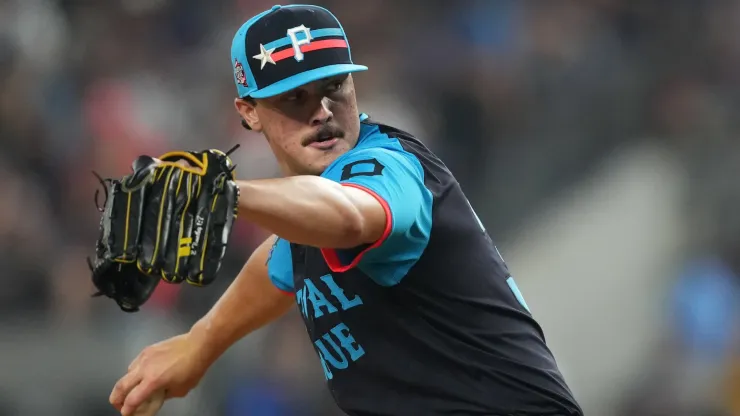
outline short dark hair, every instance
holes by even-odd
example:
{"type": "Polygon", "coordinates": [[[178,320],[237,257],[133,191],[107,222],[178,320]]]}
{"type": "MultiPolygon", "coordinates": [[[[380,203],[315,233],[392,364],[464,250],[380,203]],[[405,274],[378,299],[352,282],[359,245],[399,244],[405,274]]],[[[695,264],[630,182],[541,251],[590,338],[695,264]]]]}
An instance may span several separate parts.
{"type": "MultiPolygon", "coordinates": [[[[254,106],[258,105],[257,104],[257,101],[253,98],[248,96],[243,98],[246,102],[254,106]]],[[[241,121],[241,124],[245,129],[250,130],[252,130],[251,129],[248,124],[243,118],[241,121]]]]}

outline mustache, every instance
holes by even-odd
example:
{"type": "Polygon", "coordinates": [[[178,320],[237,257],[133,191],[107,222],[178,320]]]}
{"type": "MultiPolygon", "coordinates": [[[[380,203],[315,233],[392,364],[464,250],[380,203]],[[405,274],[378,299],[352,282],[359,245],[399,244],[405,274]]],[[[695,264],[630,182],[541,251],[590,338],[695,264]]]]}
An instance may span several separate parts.
{"type": "Polygon", "coordinates": [[[344,131],[337,127],[325,125],[302,141],[303,145],[307,145],[314,142],[324,139],[333,137],[336,138],[344,138],[345,134],[344,131]]]}

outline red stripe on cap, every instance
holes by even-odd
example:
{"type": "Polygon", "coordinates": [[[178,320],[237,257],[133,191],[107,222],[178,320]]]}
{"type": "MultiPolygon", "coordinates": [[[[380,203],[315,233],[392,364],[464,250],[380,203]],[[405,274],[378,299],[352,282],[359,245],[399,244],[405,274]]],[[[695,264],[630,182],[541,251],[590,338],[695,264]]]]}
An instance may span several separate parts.
{"type": "MultiPolygon", "coordinates": [[[[331,39],[327,40],[324,40],[312,42],[308,44],[301,45],[300,50],[304,53],[317,50],[332,48],[348,48],[347,42],[342,39],[331,39]]],[[[271,54],[273,60],[277,63],[277,62],[287,58],[294,57],[295,52],[293,47],[271,54]]]]}

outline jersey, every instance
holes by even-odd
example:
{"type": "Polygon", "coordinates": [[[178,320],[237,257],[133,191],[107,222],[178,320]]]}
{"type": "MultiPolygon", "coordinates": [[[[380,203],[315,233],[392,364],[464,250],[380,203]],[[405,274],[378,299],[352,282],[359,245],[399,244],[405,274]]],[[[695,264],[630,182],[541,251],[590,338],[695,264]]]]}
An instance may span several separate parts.
{"type": "Polygon", "coordinates": [[[376,198],[387,213],[384,234],[378,242],[351,249],[334,250],[294,244],[278,238],[267,265],[270,277],[277,287],[294,295],[333,396],[338,406],[349,415],[577,415],[583,414],[561,374],[540,327],[533,316],[499,252],[450,171],[429,149],[408,133],[370,120],[363,114],[358,145],[332,163],[321,176],[348,186],[359,188],[376,198]]]}

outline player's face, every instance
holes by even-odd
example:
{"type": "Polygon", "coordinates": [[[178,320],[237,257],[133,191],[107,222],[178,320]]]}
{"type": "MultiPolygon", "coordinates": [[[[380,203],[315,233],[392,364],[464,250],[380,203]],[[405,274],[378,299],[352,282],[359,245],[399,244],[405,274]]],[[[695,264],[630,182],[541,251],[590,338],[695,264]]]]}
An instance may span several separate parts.
{"type": "Polygon", "coordinates": [[[275,97],[257,100],[257,105],[242,108],[237,102],[237,108],[253,130],[262,132],[266,137],[285,175],[299,175],[304,174],[319,175],[339,156],[354,147],[358,139],[360,124],[352,76],[343,75],[313,82],[275,97]]]}

